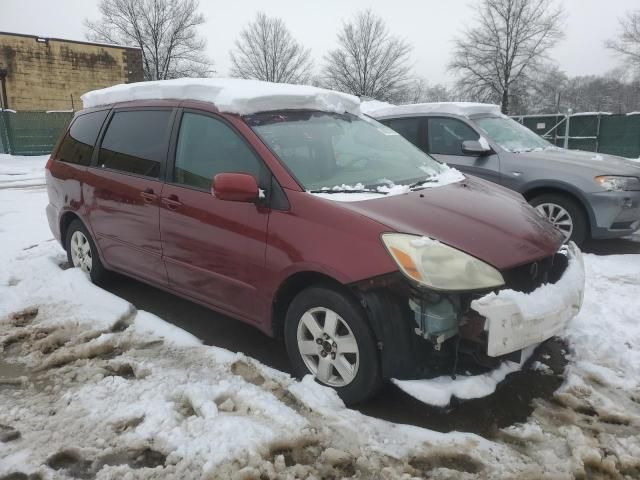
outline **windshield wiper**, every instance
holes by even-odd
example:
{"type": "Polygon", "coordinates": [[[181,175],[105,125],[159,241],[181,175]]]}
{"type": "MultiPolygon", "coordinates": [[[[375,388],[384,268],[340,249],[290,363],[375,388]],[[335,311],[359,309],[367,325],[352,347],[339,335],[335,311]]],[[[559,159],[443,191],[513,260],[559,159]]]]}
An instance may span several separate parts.
{"type": "Polygon", "coordinates": [[[368,189],[320,189],[318,190],[309,190],[309,193],[324,193],[328,194],[341,193],[374,193],[384,195],[388,193],[376,190],[368,189]]]}
{"type": "Polygon", "coordinates": [[[411,190],[415,189],[421,186],[426,183],[432,183],[437,182],[437,178],[433,177],[426,177],[426,178],[408,185],[408,188],[411,190]]]}

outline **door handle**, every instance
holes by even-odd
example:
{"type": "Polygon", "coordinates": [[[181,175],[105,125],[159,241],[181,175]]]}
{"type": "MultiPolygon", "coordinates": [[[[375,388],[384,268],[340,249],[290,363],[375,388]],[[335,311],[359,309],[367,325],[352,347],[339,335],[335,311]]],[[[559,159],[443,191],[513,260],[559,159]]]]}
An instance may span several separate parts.
{"type": "Polygon", "coordinates": [[[157,196],[151,188],[148,188],[143,191],[140,194],[143,199],[146,203],[150,203],[154,202],[157,198],[157,196]]]}
{"type": "Polygon", "coordinates": [[[168,209],[174,210],[181,206],[182,206],[182,204],[179,200],[178,196],[174,194],[170,195],[170,196],[162,198],[161,201],[168,209]]]}

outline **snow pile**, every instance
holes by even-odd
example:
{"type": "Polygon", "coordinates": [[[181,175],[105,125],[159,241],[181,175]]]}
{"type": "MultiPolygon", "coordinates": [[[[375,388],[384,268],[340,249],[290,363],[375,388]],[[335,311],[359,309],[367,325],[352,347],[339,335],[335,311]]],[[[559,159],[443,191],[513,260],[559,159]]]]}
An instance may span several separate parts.
{"type": "Polygon", "coordinates": [[[574,246],[578,255],[578,259],[569,253],[569,265],[559,280],[554,284],[545,284],[529,294],[508,289],[501,290],[497,293],[491,293],[472,301],[471,308],[477,311],[482,315],[487,315],[491,309],[492,304],[499,302],[513,303],[517,307],[517,311],[521,314],[524,322],[533,321],[538,318],[544,317],[553,313],[565,311],[569,308],[576,312],[580,309],[585,282],[584,264],[578,249],[574,246]]]}
{"type": "Polygon", "coordinates": [[[396,107],[396,105],[386,102],[375,100],[367,100],[361,102],[360,109],[361,113],[368,115],[373,116],[376,111],[384,109],[392,108],[396,107]]]}
{"type": "Polygon", "coordinates": [[[582,313],[568,325],[568,337],[574,350],[574,359],[579,367],[587,370],[603,384],[617,387],[622,386],[630,392],[635,391],[640,393],[640,322],[637,321],[640,295],[640,255],[620,255],[601,257],[586,254],[586,264],[588,281],[582,313]],[[611,298],[611,286],[615,286],[615,298],[611,298]]]}
{"type": "Polygon", "coordinates": [[[135,100],[160,100],[164,99],[201,101],[214,104],[219,111],[243,115],[264,111],[294,109],[308,109],[340,113],[349,112],[358,115],[360,102],[357,97],[347,94],[310,86],[275,83],[252,80],[221,78],[185,78],[180,79],[121,84],[87,93],[81,96],[84,108],[88,108],[135,100]]]}
{"type": "Polygon", "coordinates": [[[390,182],[389,184],[379,186],[371,190],[367,190],[364,184],[360,183],[353,185],[339,185],[332,187],[326,187],[319,191],[308,192],[316,196],[336,201],[349,202],[368,200],[390,196],[405,194],[415,190],[439,187],[459,182],[465,179],[464,175],[456,169],[443,164],[440,166],[442,170],[441,173],[425,178],[424,183],[412,186],[390,182]]]}
{"type": "Polygon", "coordinates": [[[44,178],[45,170],[44,168],[49,157],[48,155],[36,156],[13,156],[6,154],[0,154],[0,189],[10,187],[12,188],[44,185],[44,178]]]}
{"type": "Polygon", "coordinates": [[[438,103],[426,103],[401,105],[397,106],[372,105],[364,112],[376,118],[380,118],[396,116],[405,116],[436,113],[452,114],[464,117],[468,117],[475,114],[486,113],[501,115],[501,110],[499,105],[469,102],[442,102],[438,103]]]}
{"type": "Polygon", "coordinates": [[[426,404],[441,407],[445,407],[449,405],[453,397],[464,400],[484,397],[492,394],[496,389],[498,384],[504,380],[508,374],[521,370],[522,363],[505,361],[497,368],[487,373],[476,375],[459,375],[454,379],[450,376],[443,376],[426,380],[402,380],[392,379],[393,383],[410,395],[426,404]]]}

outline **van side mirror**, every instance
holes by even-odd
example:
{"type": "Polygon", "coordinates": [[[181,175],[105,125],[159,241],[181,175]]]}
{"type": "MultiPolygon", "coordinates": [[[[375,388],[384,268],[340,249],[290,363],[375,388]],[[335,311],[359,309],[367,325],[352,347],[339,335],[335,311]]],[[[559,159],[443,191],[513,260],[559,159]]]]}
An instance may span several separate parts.
{"type": "Polygon", "coordinates": [[[462,142],[462,151],[465,155],[476,156],[481,156],[489,154],[493,150],[487,145],[483,145],[480,141],[474,140],[466,140],[462,142]]]}
{"type": "Polygon", "coordinates": [[[258,198],[259,191],[256,179],[252,175],[241,173],[222,173],[215,175],[212,184],[212,194],[217,198],[221,200],[250,203],[255,202],[258,198]]]}

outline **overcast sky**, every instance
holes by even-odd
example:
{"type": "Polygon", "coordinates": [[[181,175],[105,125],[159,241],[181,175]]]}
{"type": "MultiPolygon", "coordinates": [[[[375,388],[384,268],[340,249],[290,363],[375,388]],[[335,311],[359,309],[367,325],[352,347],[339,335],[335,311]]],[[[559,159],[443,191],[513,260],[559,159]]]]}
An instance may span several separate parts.
{"type": "MultiPolygon", "coordinates": [[[[342,23],[360,9],[371,8],[386,20],[391,32],[404,38],[414,46],[413,57],[416,74],[423,76],[431,83],[451,83],[453,78],[446,68],[451,50],[453,37],[472,21],[478,0],[234,0],[200,0],[200,8],[208,21],[199,30],[207,41],[208,54],[215,63],[215,68],[220,75],[226,75],[230,66],[229,52],[239,31],[260,10],[272,16],[280,16],[298,40],[312,50],[317,69],[321,66],[324,53],[335,45],[336,34],[342,23]]],[[[638,0],[559,0],[564,6],[566,13],[566,38],[552,53],[552,57],[569,76],[605,73],[618,65],[621,60],[604,48],[603,42],[616,34],[618,28],[617,19],[627,10],[640,7],[638,0]]],[[[98,19],[97,0],[0,0],[0,31],[14,32],[61,38],[84,40],[85,36],[84,18],[98,19]]]]}

